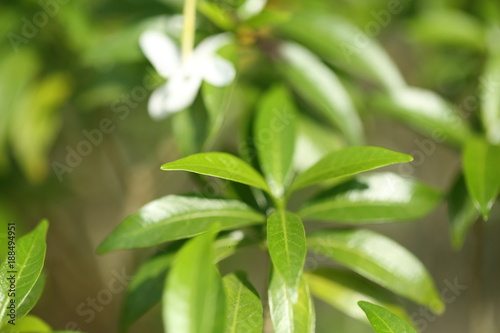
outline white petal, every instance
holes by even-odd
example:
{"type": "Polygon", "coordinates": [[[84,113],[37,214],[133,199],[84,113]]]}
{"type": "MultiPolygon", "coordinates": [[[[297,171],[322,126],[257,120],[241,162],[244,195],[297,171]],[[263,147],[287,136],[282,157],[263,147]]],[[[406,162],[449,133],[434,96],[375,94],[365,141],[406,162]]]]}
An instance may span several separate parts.
{"type": "Polygon", "coordinates": [[[204,80],[213,85],[220,87],[225,86],[232,82],[235,76],[235,70],[233,64],[227,60],[215,55],[210,58],[206,59],[204,63],[200,64],[202,73],[204,80]]]}
{"type": "Polygon", "coordinates": [[[169,115],[183,110],[192,104],[196,96],[202,81],[201,77],[197,75],[190,75],[184,71],[177,71],[168,82],[154,91],[150,98],[148,105],[149,115],[156,120],[161,120],[169,115]]]}
{"type": "Polygon", "coordinates": [[[267,0],[246,0],[238,9],[238,13],[239,17],[243,19],[247,19],[258,14],[262,11],[265,6],[267,2],[267,0]]]}
{"type": "Polygon", "coordinates": [[[229,33],[221,33],[223,34],[214,35],[206,38],[200,43],[198,45],[193,52],[194,58],[201,59],[212,56],[214,54],[222,47],[228,44],[232,41],[232,35],[229,33]]]}
{"type": "Polygon", "coordinates": [[[180,52],[177,46],[172,39],[170,39],[167,35],[155,30],[147,30],[140,37],[139,42],[141,49],[160,75],[166,78],[172,74],[174,70],[178,69],[180,65],[180,52]]]}

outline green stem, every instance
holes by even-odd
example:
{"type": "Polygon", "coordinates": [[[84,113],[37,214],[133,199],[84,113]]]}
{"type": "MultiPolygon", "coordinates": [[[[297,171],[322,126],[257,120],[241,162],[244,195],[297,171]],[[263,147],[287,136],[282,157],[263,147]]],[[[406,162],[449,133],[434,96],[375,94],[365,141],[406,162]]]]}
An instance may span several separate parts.
{"type": "Polygon", "coordinates": [[[194,46],[195,25],[196,19],[196,0],[185,0],[183,12],[184,19],[183,24],[183,29],[181,45],[182,47],[182,59],[186,60],[193,50],[194,46]]]}

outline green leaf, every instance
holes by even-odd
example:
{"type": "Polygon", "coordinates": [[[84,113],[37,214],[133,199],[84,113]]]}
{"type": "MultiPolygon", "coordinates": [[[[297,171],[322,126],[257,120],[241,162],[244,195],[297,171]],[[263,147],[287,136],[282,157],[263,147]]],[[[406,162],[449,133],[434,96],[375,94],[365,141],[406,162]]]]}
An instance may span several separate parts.
{"type": "Polygon", "coordinates": [[[120,318],[120,332],[126,332],[132,323],[134,322],[160,301],[168,270],[172,263],[176,253],[182,243],[178,242],[171,245],[146,261],[140,266],[127,288],[127,292],[124,300],[120,318]]]}
{"type": "Polygon", "coordinates": [[[440,9],[434,8],[431,10],[425,11],[411,21],[411,30],[417,39],[429,43],[435,44],[439,46],[447,45],[456,46],[462,49],[466,47],[474,51],[484,52],[486,48],[486,35],[484,25],[477,19],[473,16],[468,14],[463,11],[447,9],[440,9]]]}
{"type": "MultiPolygon", "coordinates": [[[[172,263],[175,255],[179,248],[184,242],[179,241],[169,245],[160,252],[147,260],[142,264],[134,275],[133,279],[128,286],[120,318],[120,332],[126,332],[130,325],[138,319],[155,305],[160,302],[165,279],[172,263]]],[[[238,248],[252,244],[252,242],[246,239],[242,231],[234,231],[218,237],[214,245],[214,249],[215,257],[214,262],[218,262],[226,258],[235,253],[238,248]]]]}
{"type": "Polygon", "coordinates": [[[262,189],[270,193],[270,191],[266,182],[258,172],[245,162],[237,157],[230,154],[217,152],[205,153],[196,154],[162,165],[161,170],[182,170],[229,180],[234,181],[262,189]]]}
{"type": "Polygon", "coordinates": [[[419,304],[427,306],[435,313],[443,313],[444,305],[440,298],[430,275],[422,263],[410,252],[389,238],[368,230],[358,229],[346,229],[344,230],[325,230],[315,233],[308,238],[308,246],[314,251],[327,256],[367,278],[390,290],[419,304]]]}
{"type": "Polygon", "coordinates": [[[256,119],[254,132],[255,136],[254,140],[258,151],[258,155],[261,167],[271,190],[275,197],[280,198],[284,195],[285,189],[291,180],[292,162],[294,151],[296,109],[288,92],[283,86],[276,86],[270,90],[262,97],[258,106],[258,113],[256,119]]]}
{"type": "MultiPolygon", "coordinates": [[[[30,304],[36,300],[32,297],[29,297],[31,291],[34,287],[42,271],[45,259],[46,245],[46,235],[48,227],[48,222],[44,219],[33,231],[19,238],[16,244],[16,265],[11,267],[7,262],[8,258],[3,262],[0,268],[0,290],[4,291],[9,290],[10,282],[6,279],[12,276],[11,271],[15,271],[16,291],[15,295],[16,307],[23,309],[31,309],[35,304],[30,304]]],[[[0,295],[0,328],[9,320],[7,307],[10,303],[10,298],[7,293],[2,292],[0,295]]]]}
{"type": "Polygon", "coordinates": [[[39,276],[35,284],[27,296],[24,302],[18,306],[17,311],[17,318],[21,318],[28,314],[33,308],[37,303],[43,293],[46,281],[46,275],[42,272],[39,276]]]}
{"type": "Polygon", "coordinates": [[[323,268],[304,275],[313,295],[348,315],[354,318],[362,321],[366,321],[366,316],[359,308],[357,302],[361,300],[367,301],[381,305],[396,313],[403,318],[408,318],[404,308],[397,304],[394,297],[385,289],[353,272],[339,269],[327,268],[323,268]]]}
{"type": "Polygon", "coordinates": [[[380,306],[363,301],[358,303],[362,310],[364,311],[376,333],[418,333],[415,329],[402,319],[397,316],[390,311],[380,306]]]}
{"type": "Polygon", "coordinates": [[[457,111],[446,101],[434,92],[418,88],[409,87],[396,90],[387,95],[378,95],[374,100],[374,104],[381,112],[386,113],[404,122],[410,126],[430,136],[436,142],[440,143],[448,140],[452,143],[461,145],[469,139],[471,132],[467,123],[459,116],[457,111]]]}
{"type": "Polygon", "coordinates": [[[221,231],[265,222],[264,216],[243,203],[235,200],[217,199],[208,199],[204,198],[170,195],[151,202],[142,207],[139,211],[133,214],[123,221],[106,239],[99,247],[98,252],[103,253],[118,249],[127,249],[151,246],[173,240],[191,237],[207,231],[209,227],[215,223],[220,221],[221,231]]]}
{"type": "Polygon", "coordinates": [[[280,59],[277,63],[278,68],[282,74],[294,89],[303,99],[314,107],[329,122],[338,128],[352,144],[361,144],[363,140],[362,124],[351,99],[348,93],[335,74],[312,53],[296,43],[286,42],[280,45],[279,51],[280,59]]]}
{"type": "Polygon", "coordinates": [[[460,175],[455,182],[450,190],[448,204],[448,214],[450,218],[450,227],[451,241],[453,248],[457,250],[462,247],[468,230],[474,223],[476,221],[480,214],[471,199],[468,193],[463,175],[460,175]]]}
{"type": "Polygon", "coordinates": [[[463,155],[463,170],[467,187],[470,195],[476,207],[481,213],[484,219],[487,219],[491,208],[500,190],[500,174],[499,170],[500,162],[500,146],[490,144],[479,138],[473,138],[466,143],[463,155]]]}
{"type": "Polygon", "coordinates": [[[163,295],[163,318],[165,331],[183,333],[218,333],[224,331],[225,308],[222,280],[214,264],[214,255],[213,244],[215,233],[212,228],[209,232],[198,236],[187,242],[177,254],[166,281],[166,285],[163,295]]]}
{"type": "Polygon", "coordinates": [[[268,293],[271,319],[275,333],[313,333],[315,326],[315,315],[313,302],[310,296],[308,287],[304,280],[300,278],[298,293],[295,297],[290,293],[290,289],[286,287],[286,282],[277,270],[273,268],[268,293]]]}
{"type": "Polygon", "coordinates": [[[291,191],[292,191],[324,181],[342,177],[350,176],[361,172],[370,170],[391,164],[409,162],[413,159],[411,156],[386,149],[378,147],[364,146],[347,147],[342,150],[330,153],[310,168],[296,178],[292,185],[291,191]]]}
{"type": "Polygon", "coordinates": [[[17,320],[15,325],[12,330],[11,325],[8,325],[5,333],[51,333],[53,332],[50,326],[37,316],[29,315],[17,320]]]}
{"type": "Polygon", "coordinates": [[[269,252],[273,265],[282,277],[294,302],[296,301],[299,282],[305,260],[306,252],[306,240],[304,227],[300,217],[292,213],[281,210],[277,210],[268,217],[267,226],[267,239],[269,252]]]}
{"type": "Polygon", "coordinates": [[[209,115],[209,128],[207,131],[207,137],[204,144],[204,148],[210,147],[221,131],[225,119],[230,108],[230,104],[231,98],[235,90],[235,83],[222,87],[213,86],[206,82],[203,82],[202,89],[202,94],[204,103],[209,115]]]}
{"type": "Polygon", "coordinates": [[[500,144],[500,83],[497,81],[500,76],[500,53],[489,57],[485,67],[485,71],[480,81],[482,86],[480,86],[481,104],[481,118],[488,140],[493,144],[500,144]]]}
{"type": "Polygon", "coordinates": [[[368,36],[362,31],[339,16],[315,12],[305,13],[301,12],[286,23],[279,27],[280,31],[287,36],[296,40],[338,67],[379,84],[389,90],[405,86],[404,80],[397,67],[384,50],[376,41],[368,36]]]}
{"type": "Polygon", "coordinates": [[[383,223],[387,222],[413,220],[421,218],[430,213],[439,203],[441,199],[440,192],[419,181],[402,177],[393,173],[386,172],[360,175],[323,193],[303,206],[298,213],[301,217],[332,221],[338,221],[354,223],[372,222],[383,223]]]}
{"type": "Polygon", "coordinates": [[[198,10],[213,23],[223,30],[232,30],[234,27],[234,23],[231,18],[228,14],[227,10],[225,10],[215,3],[213,3],[206,1],[200,1],[198,5],[198,10]]]}
{"type": "Polygon", "coordinates": [[[268,291],[270,314],[274,330],[275,333],[289,333],[294,332],[293,306],[294,302],[290,293],[290,289],[286,286],[286,282],[279,272],[275,269],[272,269],[271,278],[268,291]]]}
{"type": "Polygon", "coordinates": [[[301,278],[299,286],[298,295],[298,301],[293,305],[294,333],[315,333],[315,312],[314,303],[310,294],[309,287],[304,278],[301,278]]]}
{"type": "Polygon", "coordinates": [[[317,162],[327,154],[340,149],[345,148],[346,144],[344,139],[337,133],[317,122],[302,116],[297,120],[297,133],[295,147],[295,152],[293,161],[295,170],[299,172],[303,172],[317,162]]]}
{"type": "Polygon", "coordinates": [[[223,282],[226,299],[226,310],[225,333],[237,333],[241,332],[250,333],[261,333],[263,328],[263,310],[261,301],[257,292],[247,279],[243,273],[238,272],[224,276],[223,282]]]}

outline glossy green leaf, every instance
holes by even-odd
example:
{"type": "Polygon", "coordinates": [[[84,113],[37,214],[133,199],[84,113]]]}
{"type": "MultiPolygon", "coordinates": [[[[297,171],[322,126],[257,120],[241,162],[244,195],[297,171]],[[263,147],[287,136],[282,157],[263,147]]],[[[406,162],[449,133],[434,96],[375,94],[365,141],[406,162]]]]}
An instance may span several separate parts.
{"type": "MultiPolygon", "coordinates": [[[[176,252],[182,244],[182,240],[168,245],[165,249],[147,260],[140,266],[127,288],[127,292],[124,300],[120,320],[120,332],[126,332],[130,325],[148,311],[155,305],[160,302],[165,280],[176,252]]],[[[238,248],[252,244],[252,242],[246,239],[242,231],[237,230],[218,237],[214,245],[214,262],[218,262],[234,254],[238,248]]]]}
{"type": "Polygon", "coordinates": [[[311,52],[298,44],[288,42],[281,44],[279,50],[279,54],[281,58],[277,64],[280,71],[293,88],[299,95],[316,109],[329,122],[338,128],[352,144],[361,144],[363,140],[362,125],[349,94],[334,73],[325,65],[311,52]]]}
{"type": "Polygon", "coordinates": [[[450,227],[451,241],[453,248],[457,250],[461,248],[464,242],[467,232],[481,214],[475,206],[468,193],[463,175],[460,175],[455,182],[450,190],[448,204],[448,213],[450,220],[450,227]]]}
{"type": "Polygon", "coordinates": [[[386,172],[360,175],[323,193],[303,206],[298,213],[301,217],[332,221],[338,221],[354,223],[371,222],[383,223],[387,222],[413,220],[426,216],[438,205],[441,199],[440,192],[425,184],[416,180],[402,177],[393,173],[386,172]]]}
{"type": "Polygon", "coordinates": [[[394,297],[385,289],[353,272],[339,269],[327,268],[323,268],[304,275],[313,295],[348,315],[359,320],[366,321],[366,317],[359,307],[357,303],[361,300],[367,301],[381,305],[389,309],[404,318],[408,317],[403,307],[397,304],[394,297]]]}
{"type": "Polygon", "coordinates": [[[258,172],[245,162],[237,157],[230,154],[217,152],[203,153],[196,154],[162,165],[162,170],[179,170],[188,171],[196,173],[220,178],[238,182],[265,190],[270,191],[267,184],[263,178],[258,172]]]}
{"type": "Polygon", "coordinates": [[[195,197],[170,195],[149,203],[123,221],[105,240],[98,249],[99,253],[104,253],[113,250],[146,247],[177,239],[187,238],[205,232],[214,223],[219,222],[222,230],[226,230],[265,222],[264,216],[243,203],[235,200],[217,199],[210,199],[195,197]]]}
{"type": "Polygon", "coordinates": [[[275,197],[280,198],[284,195],[285,189],[291,180],[292,162],[294,152],[295,136],[295,122],[297,115],[294,104],[287,90],[281,86],[276,86],[267,92],[261,99],[258,106],[258,113],[256,119],[254,133],[255,137],[254,141],[257,148],[260,165],[272,192],[275,197]]]}
{"type": "Polygon", "coordinates": [[[290,293],[290,289],[286,286],[286,282],[279,272],[275,268],[272,271],[268,292],[270,314],[274,330],[275,333],[289,333],[294,332],[294,326],[293,307],[294,301],[290,293]]]}
{"type": "Polygon", "coordinates": [[[463,170],[466,183],[469,193],[476,207],[481,213],[483,218],[487,219],[491,208],[500,190],[500,174],[499,170],[500,164],[500,146],[496,145],[492,145],[479,138],[475,138],[467,141],[463,154],[463,170]]]}
{"type": "Polygon", "coordinates": [[[296,296],[290,295],[290,289],[286,287],[286,283],[280,273],[274,269],[272,272],[268,293],[271,319],[275,333],[313,333],[315,326],[315,314],[313,302],[310,296],[309,289],[304,279],[300,279],[298,292],[296,296]]]}
{"type": "Polygon", "coordinates": [[[447,9],[440,9],[434,8],[420,14],[416,19],[412,20],[411,25],[411,30],[417,39],[429,43],[435,44],[438,46],[448,45],[455,46],[462,48],[467,47],[475,51],[485,52],[485,48],[486,37],[484,25],[477,18],[462,11],[447,9]]]}
{"type": "Polygon", "coordinates": [[[163,296],[163,315],[164,327],[167,332],[190,333],[223,333],[225,316],[225,308],[222,280],[213,262],[214,258],[213,242],[216,233],[212,230],[196,237],[187,242],[177,254],[167,278],[163,296]]]}
{"type": "Polygon", "coordinates": [[[22,318],[30,312],[37,303],[43,293],[46,281],[46,276],[43,271],[38,278],[35,284],[27,296],[24,302],[18,306],[17,311],[17,317],[22,318]]]}
{"type": "MultiPolygon", "coordinates": [[[[37,300],[29,296],[31,291],[34,287],[42,271],[44,263],[46,250],[46,235],[48,227],[48,222],[44,219],[35,229],[17,240],[16,245],[16,263],[12,266],[8,262],[8,257],[2,264],[0,268],[0,290],[4,291],[9,290],[10,284],[8,278],[14,274],[16,283],[15,302],[17,308],[30,309],[35,305],[31,303],[37,300]],[[10,273],[12,271],[17,273],[10,273]]],[[[0,328],[9,320],[7,307],[10,303],[10,298],[7,293],[2,292],[0,295],[0,328]]]]}
{"type": "Polygon", "coordinates": [[[303,116],[298,118],[297,127],[297,131],[295,147],[295,152],[293,162],[295,170],[299,172],[303,172],[312,166],[327,154],[340,149],[345,148],[346,144],[345,140],[337,133],[317,122],[311,120],[303,116]]]}
{"type": "Polygon", "coordinates": [[[292,191],[324,181],[353,175],[361,172],[370,170],[391,164],[408,162],[412,161],[412,157],[408,155],[392,151],[384,148],[367,146],[354,146],[330,153],[295,179],[292,185],[292,191]]]}
{"type": "Polygon", "coordinates": [[[322,56],[337,66],[381,85],[388,89],[395,89],[405,85],[404,80],[397,67],[384,50],[376,41],[368,36],[362,31],[339,16],[314,12],[296,14],[291,20],[279,27],[280,31],[287,36],[294,39],[322,56]]]}
{"type": "Polygon", "coordinates": [[[327,256],[367,278],[390,290],[419,304],[427,306],[435,313],[441,313],[444,309],[444,305],[440,298],[430,275],[422,263],[410,252],[392,240],[382,235],[368,230],[358,229],[345,229],[343,230],[325,230],[315,233],[308,238],[308,246],[314,251],[327,256]]]}
{"type": "Polygon", "coordinates": [[[301,278],[299,285],[298,296],[298,300],[293,306],[294,332],[299,333],[315,333],[315,312],[314,303],[311,296],[310,292],[309,287],[304,278],[301,278]]]}
{"type": "Polygon", "coordinates": [[[261,301],[257,292],[247,279],[243,273],[239,272],[227,275],[223,278],[223,282],[226,299],[226,310],[225,333],[237,333],[241,332],[256,333],[261,333],[263,328],[263,310],[261,301]]]}
{"type": "Polygon", "coordinates": [[[390,311],[380,306],[363,301],[358,303],[360,307],[365,313],[376,333],[418,333],[415,329],[402,319],[390,311]]]}
{"type": "Polygon", "coordinates": [[[500,76],[500,53],[489,57],[485,67],[485,70],[483,76],[480,81],[481,83],[480,89],[481,101],[481,118],[488,140],[493,144],[500,144],[500,83],[497,81],[500,76]]]}
{"type": "Polygon", "coordinates": [[[267,239],[269,252],[273,265],[283,278],[286,286],[289,290],[288,294],[296,301],[298,286],[306,255],[306,240],[304,227],[300,217],[292,213],[281,210],[277,210],[268,217],[267,226],[267,239]]]}
{"type": "Polygon", "coordinates": [[[396,90],[387,95],[380,95],[375,98],[374,103],[381,112],[386,113],[404,122],[410,126],[430,136],[435,142],[442,142],[448,140],[452,143],[461,145],[466,142],[471,134],[468,124],[459,116],[457,111],[446,101],[434,92],[418,88],[409,87],[396,90]]]}

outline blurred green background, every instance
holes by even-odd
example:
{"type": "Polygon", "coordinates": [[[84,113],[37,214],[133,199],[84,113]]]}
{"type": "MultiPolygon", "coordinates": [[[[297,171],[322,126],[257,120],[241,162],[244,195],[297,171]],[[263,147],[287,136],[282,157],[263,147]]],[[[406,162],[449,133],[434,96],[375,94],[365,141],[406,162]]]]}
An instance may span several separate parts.
{"type": "MultiPolygon", "coordinates": [[[[73,1],[69,0],[2,0],[0,7],[0,110],[0,218],[2,238],[6,222],[15,221],[21,233],[29,230],[42,218],[47,217],[51,224],[48,237],[47,287],[34,313],[58,329],[80,329],[85,332],[116,332],[122,293],[114,294],[110,303],[95,311],[95,319],[83,313],[89,298],[95,298],[117,272],[133,273],[138,264],[155,250],[122,251],[98,257],[94,250],[122,219],[150,200],[169,193],[183,193],[195,190],[195,186],[185,173],[163,173],[158,167],[182,154],[175,138],[171,118],[156,123],[147,114],[147,96],[142,88],[162,83],[138,47],[139,34],[152,25],[171,24],[170,30],[178,29],[167,17],[182,13],[182,0],[73,1]],[[104,122],[108,132],[96,134],[104,122]],[[81,143],[91,138],[95,141],[89,146],[81,143]],[[74,155],[80,148],[87,156],[74,155]]],[[[493,44],[500,44],[499,33],[487,36],[486,28],[500,21],[497,0],[441,0],[399,1],[403,11],[386,19],[378,15],[393,1],[369,0],[300,1],[270,0],[266,6],[279,13],[261,26],[259,33],[273,34],[273,25],[290,13],[313,9],[337,14],[364,30],[372,22],[378,22],[379,31],[374,35],[394,60],[409,84],[435,91],[458,106],[481,85],[481,76],[486,56],[484,39],[493,38],[493,44]]],[[[439,289],[456,280],[467,287],[439,318],[427,318],[426,332],[467,332],[492,333],[500,331],[500,241],[500,209],[494,209],[489,222],[475,226],[461,251],[452,251],[450,243],[445,204],[422,221],[372,227],[392,237],[416,254],[430,270],[439,289]]],[[[420,145],[426,138],[374,109],[365,99],[366,83],[354,79],[339,68],[338,72],[362,114],[368,143],[411,154],[420,150],[426,157],[415,161],[404,172],[444,190],[449,188],[461,164],[458,151],[438,143],[429,155],[420,145]]],[[[253,82],[253,89],[245,90],[235,103],[235,110],[245,110],[272,78],[265,69],[256,70],[250,33],[243,27],[236,32],[240,46],[240,74],[253,82]]],[[[318,302],[317,307],[317,332],[372,332],[366,324],[359,323],[318,302]]],[[[244,251],[222,263],[222,270],[226,272],[238,267],[251,267],[255,259],[265,263],[266,258],[258,253],[244,251]]],[[[240,123],[237,111],[212,149],[236,150],[237,134],[231,125],[240,123]]],[[[134,326],[132,332],[162,332],[158,307],[134,326]]],[[[220,28],[199,14],[198,28],[202,37],[219,32],[220,28]]],[[[217,4],[229,10],[238,5],[236,0],[218,0],[217,4]]],[[[254,271],[250,277],[259,286],[266,272],[254,271]]],[[[473,112],[467,120],[477,128],[479,117],[473,112]]],[[[410,314],[419,313],[418,308],[408,304],[410,314]]],[[[491,84],[500,84],[500,77],[491,77],[491,84]]]]}

